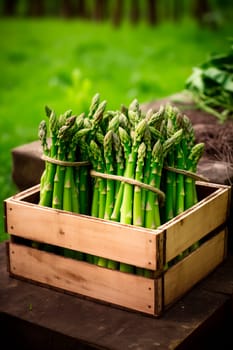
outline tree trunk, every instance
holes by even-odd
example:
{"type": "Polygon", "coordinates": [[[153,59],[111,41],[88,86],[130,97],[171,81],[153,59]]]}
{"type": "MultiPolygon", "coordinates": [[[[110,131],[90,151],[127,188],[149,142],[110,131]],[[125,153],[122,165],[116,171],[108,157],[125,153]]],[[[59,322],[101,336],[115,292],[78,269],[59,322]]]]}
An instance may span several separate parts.
{"type": "Polygon", "coordinates": [[[29,1],[28,4],[28,10],[27,14],[28,16],[39,17],[43,16],[45,11],[44,10],[44,0],[35,0],[33,1],[29,1]]]}
{"type": "Polygon", "coordinates": [[[123,17],[123,0],[116,0],[116,4],[114,8],[113,9],[113,16],[112,18],[114,26],[119,26],[122,21],[123,17]]]}
{"type": "Polygon", "coordinates": [[[3,9],[3,15],[6,16],[14,16],[16,11],[17,0],[4,0],[3,9]]]}
{"type": "Polygon", "coordinates": [[[148,16],[148,20],[149,24],[153,26],[153,25],[157,24],[158,19],[157,16],[157,0],[148,0],[147,3],[148,16]]]}
{"type": "Polygon", "coordinates": [[[182,18],[184,9],[183,8],[184,5],[183,0],[174,0],[173,3],[173,19],[176,21],[180,20],[182,18]]]}
{"type": "Polygon", "coordinates": [[[139,4],[139,0],[133,0],[131,1],[130,14],[130,19],[133,24],[137,24],[140,18],[140,11],[139,4]]]}
{"type": "Polygon", "coordinates": [[[194,3],[193,11],[193,15],[195,19],[199,22],[199,24],[203,25],[204,23],[204,18],[207,13],[210,12],[210,5],[208,1],[209,0],[196,0],[194,3]]]}
{"type": "Polygon", "coordinates": [[[85,0],[77,0],[77,13],[78,17],[83,18],[87,18],[88,16],[87,11],[86,4],[85,0]]]}
{"type": "Polygon", "coordinates": [[[72,3],[72,0],[61,0],[61,4],[60,11],[62,17],[64,17],[69,18],[73,16],[75,11],[74,10],[72,3]]]}
{"type": "Polygon", "coordinates": [[[95,0],[94,11],[93,15],[95,20],[98,21],[104,20],[106,12],[106,9],[107,5],[106,0],[95,0]]]}

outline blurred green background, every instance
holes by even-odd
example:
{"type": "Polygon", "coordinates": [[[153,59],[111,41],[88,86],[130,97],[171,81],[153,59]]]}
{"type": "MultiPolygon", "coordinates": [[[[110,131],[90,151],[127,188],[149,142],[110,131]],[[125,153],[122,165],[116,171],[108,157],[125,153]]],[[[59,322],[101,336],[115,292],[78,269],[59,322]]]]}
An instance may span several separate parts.
{"type": "Polygon", "coordinates": [[[53,1],[1,0],[0,5],[0,132],[0,198],[1,202],[0,215],[0,241],[7,239],[3,224],[3,201],[18,191],[11,178],[12,165],[11,152],[12,148],[38,139],[38,126],[40,121],[45,118],[44,106],[47,105],[59,114],[71,108],[74,113],[81,113],[87,109],[93,96],[97,91],[108,103],[108,109],[119,109],[121,104],[128,105],[135,97],[141,103],[161,98],[182,91],[186,80],[192,72],[192,68],[207,59],[210,53],[226,51],[229,46],[229,39],[232,35],[232,8],[231,1],[216,0],[202,1],[195,0],[119,1],[115,0],[61,1],[53,1]]]}

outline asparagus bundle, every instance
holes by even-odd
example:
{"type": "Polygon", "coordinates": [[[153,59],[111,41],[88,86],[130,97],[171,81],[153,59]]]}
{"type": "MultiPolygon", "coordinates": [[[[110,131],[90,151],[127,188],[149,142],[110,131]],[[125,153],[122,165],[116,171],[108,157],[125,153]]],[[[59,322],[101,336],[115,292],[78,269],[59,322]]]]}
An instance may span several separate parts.
{"type": "Polygon", "coordinates": [[[164,175],[165,181],[164,190],[166,194],[165,210],[163,222],[165,222],[194,205],[197,201],[197,196],[195,184],[195,174],[197,170],[197,165],[199,160],[203,154],[204,150],[204,143],[195,144],[195,137],[193,128],[191,123],[187,116],[181,114],[177,108],[168,105],[166,108],[167,113],[169,117],[167,129],[168,133],[183,129],[183,135],[181,140],[172,151],[168,153],[165,159],[164,175]]]}
{"type": "MultiPolygon", "coordinates": [[[[40,205],[86,214],[108,220],[154,229],[190,207],[197,202],[197,197],[194,176],[196,172],[198,162],[204,151],[204,143],[196,144],[193,129],[190,120],[176,108],[169,105],[163,106],[157,111],[150,110],[146,113],[142,112],[136,99],[127,107],[123,106],[117,111],[106,110],[106,101],[100,101],[100,96],[96,93],[91,102],[88,113],[76,116],[69,110],[59,117],[53,111],[46,107],[46,113],[49,118],[49,128],[43,120],[39,127],[39,136],[42,145],[46,162],[45,170],[41,178],[40,205]],[[77,161],[87,161],[89,165],[74,167],[77,161]],[[47,140],[48,129],[50,134],[50,146],[47,140]]],[[[102,266],[115,269],[125,272],[136,273],[150,276],[150,271],[141,269],[122,263],[115,262],[102,257],[96,257],[86,254],[77,257],[102,266]]]]}
{"type": "MultiPolygon", "coordinates": [[[[77,155],[77,147],[81,142],[78,132],[83,123],[81,121],[84,115],[77,116],[72,114],[71,110],[66,111],[65,113],[57,117],[55,112],[46,107],[46,114],[49,119],[49,128],[44,120],[39,124],[39,135],[43,148],[45,163],[45,169],[42,175],[40,183],[40,194],[39,205],[80,213],[89,214],[88,209],[85,204],[89,202],[89,198],[81,197],[83,187],[87,188],[87,182],[89,181],[86,162],[80,162],[80,151],[77,155]],[[84,178],[81,175],[85,168],[86,174],[84,178]],[[46,139],[49,129],[49,140],[46,139]]],[[[83,254],[65,249],[62,254],[79,259],[83,259],[83,254]]],[[[53,247],[46,246],[44,249],[53,250],[53,247]]]]}
{"type": "MultiPolygon", "coordinates": [[[[75,135],[77,131],[77,125],[76,123],[77,117],[71,115],[72,111],[69,111],[57,118],[54,112],[46,108],[49,118],[49,127],[51,139],[51,143],[49,147],[47,140],[43,139],[42,143],[44,151],[45,167],[44,173],[42,174],[40,186],[40,197],[39,204],[45,206],[53,207],[53,208],[79,212],[78,192],[78,188],[76,185],[76,168],[73,166],[75,161],[77,161],[76,152],[77,141],[75,135]]],[[[45,129],[46,122],[42,121],[40,125],[40,131],[42,127],[45,129]]]]}

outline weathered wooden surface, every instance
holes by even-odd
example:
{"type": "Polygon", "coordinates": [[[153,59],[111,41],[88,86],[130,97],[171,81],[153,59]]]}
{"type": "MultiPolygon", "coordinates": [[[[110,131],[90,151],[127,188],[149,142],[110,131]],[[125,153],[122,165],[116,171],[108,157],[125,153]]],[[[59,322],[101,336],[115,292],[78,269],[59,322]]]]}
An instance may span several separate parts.
{"type": "Polygon", "coordinates": [[[12,156],[12,178],[17,187],[21,190],[25,189],[39,183],[40,182],[40,178],[43,172],[44,168],[44,162],[41,158],[43,152],[41,146],[40,141],[35,141],[30,143],[26,144],[13,148],[11,152],[12,156]]]}
{"type": "Polygon", "coordinates": [[[163,317],[158,319],[100,304],[90,300],[76,297],[51,290],[9,277],[6,267],[5,243],[1,243],[0,248],[0,306],[1,338],[7,340],[7,345],[17,345],[21,348],[28,349],[73,349],[104,349],[113,350],[134,349],[138,350],[171,349],[206,349],[214,345],[220,349],[232,348],[233,344],[232,330],[233,324],[233,312],[232,308],[233,298],[233,257],[231,256],[208,277],[165,313],[163,317]]]}
{"type": "Polygon", "coordinates": [[[180,295],[184,295],[185,291],[189,290],[199,281],[200,281],[210,273],[217,266],[223,261],[224,255],[224,250],[225,232],[224,230],[201,246],[200,249],[195,250],[183,264],[179,263],[174,265],[172,268],[168,270],[164,277],[164,301],[165,305],[169,305],[176,300],[178,300],[180,295]]]}

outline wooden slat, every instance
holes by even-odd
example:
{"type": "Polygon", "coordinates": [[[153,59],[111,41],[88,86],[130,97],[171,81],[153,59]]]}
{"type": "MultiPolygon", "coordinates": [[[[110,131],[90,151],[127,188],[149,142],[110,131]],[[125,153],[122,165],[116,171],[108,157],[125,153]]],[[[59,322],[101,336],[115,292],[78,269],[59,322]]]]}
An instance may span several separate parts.
{"type": "Polygon", "coordinates": [[[164,303],[165,307],[172,303],[181,296],[213,270],[223,261],[224,257],[225,241],[225,237],[226,233],[224,229],[221,232],[205,243],[192,253],[183,260],[178,263],[171,268],[165,273],[164,278],[164,303]]]}
{"type": "Polygon", "coordinates": [[[206,235],[225,223],[228,216],[229,202],[229,187],[224,186],[205,198],[194,206],[167,223],[160,227],[166,229],[166,261],[169,261],[206,235]]]}
{"type": "Polygon", "coordinates": [[[82,215],[75,214],[43,207],[29,203],[23,202],[18,202],[13,200],[7,203],[7,233],[28,239],[55,245],[115,260],[154,270],[156,269],[156,243],[157,235],[151,230],[146,230],[129,225],[125,225],[82,215]]]}
{"type": "Polygon", "coordinates": [[[154,313],[154,297],[155,293],[154,288],[154,280],[121,272],[103,268],[88,263],[66,258],[13,243],[10,243],[9,251],[10,259],[10,270],[13,275],[20,276],[30,280],[35,281],[70,292],[79,294],[142,312],[153,315],[154,313]]]}

